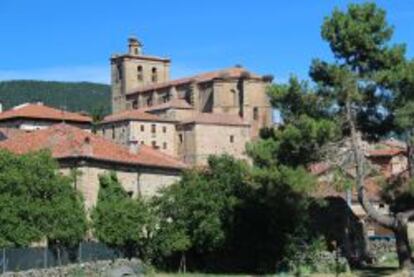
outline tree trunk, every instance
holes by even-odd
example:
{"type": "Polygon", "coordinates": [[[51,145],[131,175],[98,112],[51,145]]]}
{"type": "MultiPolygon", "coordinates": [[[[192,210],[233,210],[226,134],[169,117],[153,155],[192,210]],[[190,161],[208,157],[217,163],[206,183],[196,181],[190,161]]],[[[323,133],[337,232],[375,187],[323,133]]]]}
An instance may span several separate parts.
{"type": "Polygon", "coordinates": [[[399,263],[400,268],[403,269],[411,269],[412,267],[411,252],[411,248],[409,242],[407,229],[408,225],[402,225],[401,227],[394,231],[394,232],[396,240],[396,247],[399,263]]]}
{"type": "MultiPolygon", "coordinates": [[[[393,216],[381,214],[372,204],[365,193],[364,183],[365,175],[364,156],[360,146],[360,138],[357,131],[352,111],[351,103],[347,99],[345,108],[346,110],[346,119],[350,129],[351,143],[351,149],[353,153],[356,168],[356,182],[358,193],[358,200],[367,215],[381,225],[394,231],[396,238],[396,247],[400,268],[411,269],[412,264],[411,257],[411,249],[409,243],[407,229],[408,224],[408,219],[414,215],[414,211],[410,211],[393,216]]],[[[407,151],[411,152],[410,146],[407,151]]]]}

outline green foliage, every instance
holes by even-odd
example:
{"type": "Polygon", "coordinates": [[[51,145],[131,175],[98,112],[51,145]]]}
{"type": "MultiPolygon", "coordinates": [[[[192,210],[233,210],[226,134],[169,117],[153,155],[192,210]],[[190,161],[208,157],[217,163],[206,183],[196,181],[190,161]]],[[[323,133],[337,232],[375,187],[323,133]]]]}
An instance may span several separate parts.
{"type": "Polygon", "coordinates": [[[150,209],[146,202],[141,198],[135,199],[131,199],[122,187],[114,173],[100,176],[100,187],[97,204],[92,213],[93,228],[95,234],[99,240],[111,246],[120,249],[123,253],[129,257],[135,255],[139,255],[145,260],[149,259],[150,255],[148,246],[148,242],[154,227],[153,222],[153,217],[150,209]]]}
{"type": "Polygon", "coordinates": [[[183,176],[180,182],[164,190],[160,196],[155,201],[157,206],[160,219],[160,230],[158,234],[162,253],[169,255],[175,252],[185,252],[192,248],[199,253],[210,252],[222,246],[226,238],[226,228],[231,220],[234,208],[238,205],[237,193],[243,190],[244,179],[246,174],[246,165],[228,156],[212,157],[209,160],[209,170],[202,172],[195,170],[186,172],[183,176]]]}
{"type": "Polygon", "coordinates": [[[313,61],[310,71],[310,76],[318,85],[318,93],[331,101],[331,106],[337,106],[336,112],[340,118],[345,102],[349,100],[356,116],[359,130],[363,131],[365,138],[377,139],[386,134],[393,128],[392,119],[392,113],[387,109],[393,97],[390,85],[396,77],[398,67],[403,67],[405,60],[405,45],[391,45],[390,41],[394,30],[388,24],[385,18],[385,12],[373,3],[364,4],[351,4],[346,11],[335,10],[331,16],[326,18],[322,27],[322,36],[329,44],[336,59],[334,63],[328,63],[317,59],[313,61]]]}
{"type": "Polygon", "coordinates": [[[25,246],[45,238],[51,243],[57,243],[67,245],[73,245],[83,239],[87,226],[81,196],[72,188],[70,178],[58,174],[58,166],[47,151],[18,156],[1,150],[0,155],[0,219],[2,223],[0,227],[0,245],[5,246],[25,246]]]}
{"type": "Polygon", "coordinates": [[[4,81],[0,82],[0,101],[4,104],[4,109],[8,109],[20,104],[28,102],[35,102],[40,101],[47,105],[55,107],[60,109],[65,108],[70,111],[81,112],[86,112],[93,115],[94,119],[98,119],[103,114],[105,115],[111,112],[110,104],[110,88],[108,85],[83,82],[76,83],[64,82],[29,81],[4,81]]]}

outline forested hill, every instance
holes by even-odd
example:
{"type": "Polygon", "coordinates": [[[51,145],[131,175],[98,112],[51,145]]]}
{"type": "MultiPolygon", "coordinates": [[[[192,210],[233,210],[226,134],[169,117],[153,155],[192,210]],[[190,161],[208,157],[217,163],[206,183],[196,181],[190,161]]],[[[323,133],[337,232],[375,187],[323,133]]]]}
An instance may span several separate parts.
{"type": "Polygon", "coordinates": [[[110,113],[110,85],[85,82],[68,82],[17,80],[15,81],[0,81],[0,100],[3,104],[3,109],[8,109],[17,105],[28,102],[42,102],[46,105],[58,108],[65,108],[70,111],[80,112],[79,111],[87,112],[91,114],[96,113],[110,113]]]}

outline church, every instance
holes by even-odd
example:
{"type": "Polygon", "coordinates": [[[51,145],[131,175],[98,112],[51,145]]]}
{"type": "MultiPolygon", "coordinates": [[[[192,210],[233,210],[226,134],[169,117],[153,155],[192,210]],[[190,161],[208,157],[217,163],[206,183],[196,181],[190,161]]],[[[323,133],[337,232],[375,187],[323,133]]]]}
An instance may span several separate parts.
{"type": "Polygon", "coordinates": [[[132,144],[148,145],[165,153],[176,157],[190,165],[201,165],[205,164],[209,155],[226,153],[237,158],[246,159],[245,150],[245,144],[257,137],[261,128],[272,126],[272,109],[267,94],[267,87],[272,83],[272,77],[255,74],[240,66],[232,67],[173,80],[170,79],[171,59],[143,54],[143,45],[136,37],[130,37],[128,41],[128,52],[124,54],[113,54],[110,60],[111,72],[112,107],[113,114],[106,117],[98,126],[98,134],[122,144],[132,144]]]}

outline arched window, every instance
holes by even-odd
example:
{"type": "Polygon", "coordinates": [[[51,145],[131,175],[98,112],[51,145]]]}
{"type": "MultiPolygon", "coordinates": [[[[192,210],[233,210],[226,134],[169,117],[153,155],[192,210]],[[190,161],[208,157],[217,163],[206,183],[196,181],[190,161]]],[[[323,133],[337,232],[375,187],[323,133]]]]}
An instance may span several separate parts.
{"type": "Polygon", "coordinates": [[[157,72],[157,68],[153,67],[151,72],[152,72],[151,78],[152,82],[156,83],[158,80],[157,72]]]}
{"type": "Polygon", "coordinates": [[[141,65],[140,64],[137,68],[137,79],[138,81],[142,81],[143,79],[143,69],[141,65]]]}

